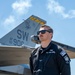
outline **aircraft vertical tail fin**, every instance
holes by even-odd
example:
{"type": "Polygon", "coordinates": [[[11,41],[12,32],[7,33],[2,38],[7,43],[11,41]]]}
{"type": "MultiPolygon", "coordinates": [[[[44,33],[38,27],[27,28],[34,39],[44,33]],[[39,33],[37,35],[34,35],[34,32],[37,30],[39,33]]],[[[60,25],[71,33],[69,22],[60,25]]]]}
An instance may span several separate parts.
{"type": "Polygon", "coordinates": [[[32,34],[33,35],[34,33],[34,36],[39,29],[40,25],[42,25],[46,23],[46,21],[36,16],[33,15],[31,16],[18,26],[7,34],[5,36],[0,39],[0,43],[3,45],[15,46],[19,46],[26,45],[33,47],[35,46],[35,43],[32,42],[30,38],[32,34]]]}

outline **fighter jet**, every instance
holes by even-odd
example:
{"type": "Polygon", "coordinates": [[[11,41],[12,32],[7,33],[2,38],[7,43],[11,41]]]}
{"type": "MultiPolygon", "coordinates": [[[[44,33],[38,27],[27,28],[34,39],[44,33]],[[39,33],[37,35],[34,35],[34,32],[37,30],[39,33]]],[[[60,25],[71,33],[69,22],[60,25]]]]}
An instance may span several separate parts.
{"type": "MultiPolygon", "coordinates": [[[[11,69],[10,71],[9,67],[12,68],[12,67],[16,68],[16,65],[21,66],[21,64],[29,64],[29,60],[30,54],[33,49],[35,49],[36,44],[39,44],[40,42],[36,34],[40,27],[42,25],[46,24],[46,21],[37,16],[33,15],[32,15],[27,19],[23,21],[25,22],[23,22],[14,29],[0,39],[0,70],[3,70],[8,71],[15,72],[11,69]],[[8,67],[8,70],[7,69],[8,67]]],[[[75,58],[75,47],[72,47],[55,41],[51,41],[54,43],[62,47],[66,50],[70,57],[71,58],[75,58]]],[[[17,68],[19,71],[19,69],[24,70],[24,68],[20,69],[22,68],[17,68]]],[[[27,70],[29,70],[29,65],[28,68],[27,70]]]]}

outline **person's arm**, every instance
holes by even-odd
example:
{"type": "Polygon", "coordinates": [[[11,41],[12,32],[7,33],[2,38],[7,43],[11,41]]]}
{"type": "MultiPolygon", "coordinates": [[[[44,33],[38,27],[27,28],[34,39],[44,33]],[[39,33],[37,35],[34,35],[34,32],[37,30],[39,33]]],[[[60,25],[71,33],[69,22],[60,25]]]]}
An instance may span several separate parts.
{"type": "Polygon", "coordinates": [[[33,73],[33,69],[32,58],[30,56],[29,60],[30,68],[32,75],[33,73]]]}
{"type": "Polygon", "coordinates": [[[71,75],[70,64],[70,59],[68,55],[65,51],[61,50],[62,51],[58,54],[57,55],[57,61],[60,74],[61,75],[71,75]]]}

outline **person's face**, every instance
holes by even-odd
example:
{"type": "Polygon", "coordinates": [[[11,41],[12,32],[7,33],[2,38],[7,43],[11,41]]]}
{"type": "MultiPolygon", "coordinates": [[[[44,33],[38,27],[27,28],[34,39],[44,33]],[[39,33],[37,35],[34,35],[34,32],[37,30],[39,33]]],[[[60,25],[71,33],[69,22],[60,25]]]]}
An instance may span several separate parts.
{"type": "Polygon", "coordinates": [[[46,28],[40,28],[40,29],[37,33],[38,36],[41,42],[44,41],[51,40],[52,36],[52,33],[48,32],[48,29],[46,28]]]}

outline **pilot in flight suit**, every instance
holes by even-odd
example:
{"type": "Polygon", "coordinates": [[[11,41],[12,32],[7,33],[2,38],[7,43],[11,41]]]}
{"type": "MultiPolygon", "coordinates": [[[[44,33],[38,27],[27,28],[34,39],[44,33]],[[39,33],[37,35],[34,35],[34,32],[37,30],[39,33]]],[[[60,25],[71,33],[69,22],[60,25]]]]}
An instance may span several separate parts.
{"type": "Polygon", "coordinates": [[[64,50],[59,46],[58,46],[50,41],[48,40],[46,43],[46,41],[48,38],[49,37],[53,34],[54,33],[50,31],[46,31],[51,29],[51,26],[49,29],[49,26],[42,26],[40,29],[39,34],[38,32],[39,38],[41,41],[41,46],[32,51],[30,58],[30,67],[32,75],[71,75],[70,68],[70,59],[68,55],[65,50],[64,50]],[[46,44],[47,43],[48,43],[47,46],[45,46],[46,44]],[[43,42],[44,40],[45,42],[45,43],[43,42]],[[51,32],[52,34],[50,34],[51,32]]]}

